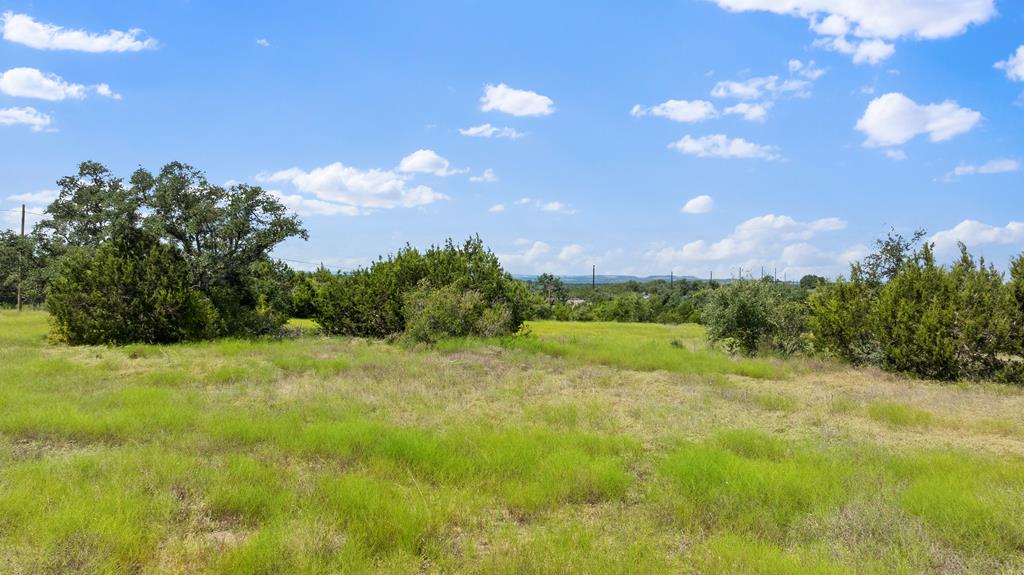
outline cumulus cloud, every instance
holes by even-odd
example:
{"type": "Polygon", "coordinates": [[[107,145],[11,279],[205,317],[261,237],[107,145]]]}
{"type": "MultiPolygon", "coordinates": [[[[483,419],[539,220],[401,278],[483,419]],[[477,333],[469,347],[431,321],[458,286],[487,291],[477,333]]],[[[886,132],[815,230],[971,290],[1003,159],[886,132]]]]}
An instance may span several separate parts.
{"type": "Polygon", "coordinates": [[[449,176],[461,173],[465,173],[468,169],[451,169],[449,161],[432,150],[428,149],[420,149],[405,157],[401,161],[398,168],[399,171],[409,173],[426,173],[438,176],[449,176]]]}
{"type": "MultiPolygon", "coordinates": [[[[275,183],[286,182],[294,186],[298,191],[314,197],[310,198],[353,208],[346,210],[339,209],[338,213],[360,213],[375,209],[411,208],[449,199],[445,194],[437,192],[425,185],[409,186],[409,176],[389,170],[374,169],[364,170],[348,166],[337,162],[307,171],[298,168],[293,168],[256,176],[258,181],[275,183]]],[[[306,208],[326,210],[331,208],[317,204],[305,204],[306,208]]]]}
{"type": "Polygon", "coordinates": [[[1014,159],[1000,158],[991,160],[983,164],[978,165],[972,164],[962,164],[956,167],[943,178],[946,181],[951,181],[961,176],[976,175],[985,175],[1018,172],[1021,167],[1020,161],[1014,159]]]}
{"type": "Polygon", "coordinates": [[[757,122],[763,122],[766,118],[768,112],[774,104],[770,102],[757,103],[753,104],[746,102],[740,102],[733,106],[725,108],[724,113],[728,115],[741,115],[745,120],[757,122]]]}
{"type": "Polygon", "coordinates": [[[851,41],[844,36],[821,38],[815,41],[814,45],[851,56],[855,64],[878,64],[892,56],[895,52],[895,45],[878,39],[851,41]]]}
{"type": "Polygon", "coordinates": [[[463,129],[459,129],[459,133],[464,136],[472,137],[495,138],[505,138],[515,140],[526,135],[510,127],[499,127],[493,126],[489,122],[481,125],[463,129]]]}
{"type": "Polygon", "coordinates": [[[710,243],[703,240],[692,241],[679,248],[667,247],[649,252],[646,256],[664,265],[722,261],[758,255],[763,255],[788,243],[806,242],[821,233],[841,230],[846,227],[846,222],[838,218],[825,218],[807,222],[800,222],[788,216],[769,214],[747,220],[736,226],[732,232],[723,239],[710,243]]]}
{"type": "Polygon", "coordinates": [[[527,241],[528,246],[523,251],[513,253],[497,254],[504,267],[523,269],[532,269],[537,262],[551,251],[550,245],[542,241],[535,241],[531,242],[527,241]]]}
{"type": "Polygon", "coordinates": [[[3,30],[3,36],[5,40],[41,50],[67,50],[89,52],[131,52],[157,48],[156,39],[145,38],[142,29],[131,29],[127,31],[110,30],[102,34],[91,33],[83,30],[68,29],[57,25],[37,22],[30,16],[6,11],[0,18],[3,30]]]}
{"type": "Polygon", "coordinates": [[[722,134],[714,134],[697,138],[687,135],[675,142],[671,143],[669,147],[675,149],[681,153],[702,158],[749,158],[771,160],[777,160],[782,157],[778,155],[776,147],[756,144],[747,141],[741,138],[731,138],[722,134]]]}
{"type": "Polygon", "coordinates": [[[81,99],[85,97],[87,89],[84,85],[65,82],[61,77],[54,74],[45,74],[38,69],[25,67],[11,68],[0,75],[0,91],[10,96],[42,99],[52,101],[59,101],[67,99],[81,99]]]}
{"type": "Polygon", "coordinates": [[[276,197],[288,208],[300,216],[313,216],[317,215],[332,216],[340,215],[354,216],[365,213],[355,206],[335,203],[313,198],[308,198],[298,194],[285,194],[275,190],[269,192],[276,197]]]}
{"type": "Polygon", "coordinates": [[[575,260],[584,254],[585,248],[578,244],[570,244],[561,249],[558,256],[559,260],[566,261],[575,260]]]}
{"type": "Polygon", "coordinates": [[[1015,53],[1010,56],[1007,60],[998,62],[993,66],[997,69],[1004,70],[1009,79],[1015,81],[1024,81],[1024,45],[1020,45],[1017,49],[1015,53]]]}
{"type": "Polygon", "coordinates": [[[895,161],[903,161],[908,158],[907,154],[903,150],[897,149],[886,149],[884,152],[885,156],[895,161]]]}
{"type": "Polygon", "coordinates": [[[41,204],[46,205],[56,200],[59,195],[57,191],[53,190],[42,190],[42,191],[19,194],[8,196],[8,199],[11,200],[28,204],[41,204]]]}
{"type": "Polygon", "coordinates": [[[81,84],[69,83],[59,76],[54,74],[44,73],[36,68],[18,67],[7,70],[0,75],[0,92],[10,96],[41,99],[51,101],[61,101],[67,99],[84,99],[90,89],[99,95],[117,100],[121,100],[121,95],[113,92],[106,83],[96,85],[91,88],[81,84]]]}
{"type": "Polygon", "coordinates": [[[1024,242],[1024,222],[1012,221],[1005,226],[994,226],[974,220],[964,220],[951,229],[941,231],[933,235],[931,240],[935,245],[936,250],[942,252],[953,252],[956,248],[959,241],[970,247],[974,247],[989,244],[1012,244],[1024,242]]]}
{"type": "Polygon", "coordinates": [[[906,38],[921,39],[939,39],[961,35],[969,26],[983,24],[996,15],[994,0],[712,0],[721,7],[733,12],[764,11],[808,19],[811,30],[820,36],[817,45],[852,55],[856,63],[877,63],[891,56],[895,48],[887,42],[906,38]]]}
{"type": "Polygon", "coordinates": [[[258,46],[263,47],[268,47],[271,45],[269,41],[267,39],[263,38],[257,38],[255,42],[258,46]]]}
{"type": "Polygon", "coordinates": [[[492,206],[488,209],[488,212],[493,213],[499,213],[504,212],[506,208],[504,204],[499,203],[492,206]]]}
{"type": "Polygon", "coordinates": [[[477,176],[471,176],[469,179],[470,182],[477,183],[490,183],[497,182],[498,178],[493,170],[487,167],[481,175],[477,176]]]}
{"type": "Polygon", "coordinates": [[[710,102],[702,100],[669,100],[655,106],[645,107],[636,104],[631,110],[631,115],[635,117],[650,116],[664,117],[677,122],[694,123],[714,118],[718,116],[715,106],[710,102]]]}
{"type": "Polygon", "coordinates": [[[504,83],[497,85],[485,85],[484,94],[480,99],[482,112],[495,110],[515,116],[543,116],[552,114],[555,110],[553,99],[529,90],[514,89],[504,83]]]}
{"type": "Polygon", "coordinates": [[[513,201],[514,205],[521,206],[531,206],[542,211],[570,215],[576,214],[576,210],[566,203],[559,201],[548,201],[527,197],[523,197],[513,201]]]}
{"type": "Polygon", "coordinates": [[[29,125],[33,131],[37,132],[47,130],[52,123],[52,118],[48,114],[42,113],[31,107],[15,107],[13,108],[0,108],[0,125],[6,126],[15,125],[29,125]]]}
{"type": "Polygon", "coordinates": [[[931,142],[944,141],[972,130],[983,118],[979,112],[960,106],[955,102],[950,100],[937,104],[920,105],[901,93],[889,93],[872,100],[863,115],[856,124],[856,129],[868,136],[865,145],[871,147],[883,147],[900,145],[919,135],[927,134],[931,142]]]}
{"type": "Polygon", "coordinates": [[[741,81],[730,80],[717,82],[711,92],[712,96],[718,98],[732,98],[744,100],[750,100],[759,99],[765,96],[776,96],[787,95],[808,96],[811,84],[810,80],[796,78],[782,79],[778,76],[773,75],[765,77],[756,77],[741,81]]]}
{"type": "Polygon", "coordinates": [[[712,197],[708,195],[699,195],[687,201],[685,205],[681,208],[681,212],[691,214],[701,214],[709,212],[714,208],[714,201],[712,197]]]}

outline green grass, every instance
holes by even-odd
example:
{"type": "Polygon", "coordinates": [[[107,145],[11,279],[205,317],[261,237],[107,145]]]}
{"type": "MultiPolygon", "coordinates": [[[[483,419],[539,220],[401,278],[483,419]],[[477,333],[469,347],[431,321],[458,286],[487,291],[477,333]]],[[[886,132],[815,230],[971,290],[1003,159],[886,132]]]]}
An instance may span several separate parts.
{"type": "Polygon", "coordinates": [[[873,420],[895,428],[925,428],[931,425],[933,418],[930,412],[904,404],[893,402],[878,402],[868,405],[868,414],[873,420]]]}
{"type": "Polygon", "coordinates": [[[536,323],[529,339],[443,343],[440,349],[410,349],[380,342],[322,337],[312,329],[282,340],[226,340],[185,345],[69,348],[47,344],[44,313],[0,314],[0,573],[551,573],[663,573],[730,574],[1021,572],[1024,566],[1024,443],[1014,420],[1024,396],[1010,389],[966,388],[874,379],[859,372],[811,373],[780,360],[742,360],[705,347],[699,326],[536,323]],[[938,420],[963,423],[953,437],[938,420]],[[902,403],[879,403],[872,398],[893,396],[902,403]]]}
{"type": "MultiPolygon", "coordinates": [[[[776,379],[785,377],[792,369],[777,361],[731,357],[719,351],[708,348],[702,327],[697,325],[629,324],[606,322],[579,322],[535,321],[528,323],[525,329],[527,335],[501,339],[498,343],[506,348],[568,359],[580,364],[596,364],[629,369],[648,371],[660,370],[688,374],[733,374],[762,379],[776,379]]],[[[447,351],[477,347],[492,342],[475,340],[460,340],[440,343],[439,348],[447,351]]]]}

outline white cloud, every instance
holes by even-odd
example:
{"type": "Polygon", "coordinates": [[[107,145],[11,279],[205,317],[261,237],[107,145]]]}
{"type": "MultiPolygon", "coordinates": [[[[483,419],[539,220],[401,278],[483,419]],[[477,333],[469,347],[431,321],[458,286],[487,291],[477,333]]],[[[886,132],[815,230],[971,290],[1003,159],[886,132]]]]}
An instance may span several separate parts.
{"type": "Polygon", "coordinates": [[[728,115],[741,115],[745,120],[759,122],[763,122],[767,116],[767,112],[772,108],[773,104],[770,102],[757,103],[753,104],[746,102],[740,102],[735,105],[725,109],[724,113],[728,115]]]}
{"type": "Polygon", "coordinates": [[[450,198],[424,185],[412,187],[408,185],[409,177],[390,170],[373,169],[363,170],[336,162],[308,171],[294,168],[257,176],[257,180],[264,182],[289,182],[299,191],[326,202],[336,203],[362,210],[377,209],[408,208],[426,205],[450,198]]]}
{"type": "Polygon", "coordinates": [[[552,99],[532,91],[512,88],[503,83],[498,85],[486,85],[484,96],[480,98],[482,112],[496,110],[516,116],[543,116],[552,114],[554,110],[554,104],[552,99]]]}
{"type": "Polygon", "coordinates": [[[275,190],[269,192],[276,197],[287,207],[299,215],[304,216],[313,216],[317,215],[332,216],[338,215],[355,216],[365,213],[355,206],[335,203],[313,198],[309,198],[296,194],[284,194],[275,190]]]}
{"type": "Polygon", "coordinates": [[[480,183],[490,183],[497,182],[498,178],[493,170],[487,167],[481,175],[477,176],[473,176],[469,178],[469,182],[480,183]]]}
{"type": "Polygon", "coordinates": [[[787,243],[794,242],[806,242],[821,233],[841,230],[846,227],[846,222],[838,218],[825,218],[808,222],[800,222],[788,216],[768,215],[752,218],[741,223],[726,237],[710,244],[702,240],[691,241],[680,248],[667,247],[649,252],[646,256],[664,265],[720,261],[756,255],[763,255],[787,243]]]}
{"type": "Polygon", "coordinates": [[[931,240],[935,245],[936,250],[942,252],[950,252],[956,249],[958,241],[970,247],[988,244],[1012,244],[1024,241],[1024,222],[1012,221],[1003,227],[994,226],[973,220],[964,220],[951,229],[938,232],[932,236],[931,240]]]}
{"type": "Polygon", "coordinates": [[[584,247],[578,244],[571,244],[562,248],[559,253],[558,258],[559,260],[566,261],[574,260],[583,255],[585,251],[584,247]]]}
{"type": "Polygon", "coordinates": [[[459,133],[464,136],[473,137],[496,138],[505,138],[515,140],[526,135],[510,127],[499,127],[493,126],[489,122],[481,125],[463,129],[459,129],[459,133]]]}
{"type": "Polygon", "coordinates": [[[567,204],[559,201],[546,201],[527,197],[523,197],[514,201],[513,204],[519,206],[529,205],[543,211],[571,215],[575,214],[577,211],[567,204]]]}
{"type": "Polygon", "coordinates": [[[779,96],[789,94],[800,96],[808,96],[811,80],[793,78],[787,79],[781,79],[776,75],[764,77],[756,77],[741,81],[720,81],[716,83],[711,92],[712,96],[718,98],[732,98],[744,100],[750,100],[759,99],[765,96],[779,96]]]}
{"type": "Polygon", "coordinates": [[[552,201],[548,202],[542,202],[538,204],[542,211],[552,212],[569,215],[575,214],[576,210],[572,208],[568,205],[562,202],[556,201],[552,201]]]}
{"type": "Polygon", "coordinates": [[[255,41],[256,44],[261,47],[268,47],[271,45],[269,41],[267,39],[263,38],[257,38],[255,41]]]}
{"type": "Polygon", "coordinates": [[[994,66],[994,67],[1005,71],[1008,78],[1014,81],[1024,81],[1024,45],[1020,45],[1017,49],[1015,53],[1010,56],[1007,60],[998,62],[994,66]]]}
{"type": "Polygon", "coordinates": [[[121,95],[113,92],[108,84],[103,83],[90,87],[81,84],[69,83],[59,76],[54,74],[44,73],[37,69],[25,67],[16,67],[0,74],[0,92],[10,96],[41,99],[51,101],[59,101],[67,99],[84,99],[91,88],[98,95],[118,100],[122,99],[121,95]]]}
{"type": "Polygon", "coordinates": [[[67,29],[57,25],[37,22],[30,16],[7,11],[2,14],[3,39],[41,50],[68,50],[90,52],[131,52],[157,48],[156,39],[142,37],[144,32],[140,29],[131,29],[127,31],[110,30],[100,35],[80,30],[67,29]]]}
{"type": "Polygon", "coordinates": [[[962,34],[969,26],[983,24],[996,15],[994,0],[712,0],[721,7],[733,12],[764,11],[803,18],[809,21],[811,30],[822,37],[818,44],[828,48],[853,55],[855,62],[879,62],[892,54],[894,47],[882,40],[948,38],[962,34]],[[845,39],[848,35],[855,37],[853,41],[845,39]]]}
{"type": "Polygon", "coordinates": [[[920,105],[901,93],[889,93],[872,100],[856,125],[856,129],[865,133],[867,137],[866,146],[879,147],[900,145],[921,134],[927,134],[932,142],[944,141],[969,131],[975,127],[983,116],[979,112],[959,106],[956,102],[948,100],[939,104],[920,105]]]}
{"type": "Polygon", "coordinates": [[[500,213],[505,211],[505,205],[500,203],[492,206],[488,209],[488,212],[493,213],[500,213]]]}
{"type": "Polygon", "coordinates": [[[833,275],[844,270],[850,261],[863,252],[863,248],[855,246],[840,253],[823,250],[810,241],[818,236],[844,229],[847,223],[837,218],[826,218],[802,223],[790,217],[769,214],[747,220],[739,225],[728,235],[720,240],[710,243],[703,240],[692,241],[678,248],[659,244],[643,254],[642,259],[652,263],[655,269],[674,269],[706,277],[709,270],[717,277],[737,277],[740,267],[744,277],[757,277],[760,269],[768,276],[778,271],[778,277],[795,279],[807,273],[833,275]]]}
{"type": "Polygon", "coordinates": [[[518,253],[504,254],[497,254],[503,265],[502,266],[522,269],[531,268],[543,257],[547,255],[551,250],[550,246],[546,243],[542,241],[535,241],[531,243],[527,240],[529,246],[523,251],[518,253]]]}
{"type": "Polygon", "coordinates": [[[691,214],[701,214],[709,212],[714,208],[714,201],[712,197],[708,195],[699,195],[687,201],[685,205],[681,208],[681,212],[691,214]]]}
{"type": "Polygon", "coordinates": [[[43,190],[42,191],[19,194],[8,196],[8,199],[18,202],[36,204],[48,204],[56,200],[59,195],[55,190],[43,190]]]}
{"type": "Polygon", "coordinates": [[[33,131],[39,132],[48,129],[52,122],[52,118],[47,114],[42,113],[31,107],[16,107],[14,108],[0,108],[0,125],[8,126],[11,125],[29,125],[33,131]]]}
{"type": "MultiPolygon", "coordinates": [[[[624,253],[621,249],[607,251],[602,255],[588,254],[584,246],[577,244],[568,244],[558,249],[545,242],[521,238],[512,243],[519,249],[508,253],[499,253],[498,256],[505,268],[516,273],[553,273],[557,274],[590,272],[591,265],[601,265],[613,259],[620,260],[624,253]]],[[[620,262],[615,268],[626,273],[625,262],[620,262]]]]}
{"type": "Polygon", "coordinates": [[[886,149],[884,152],[885,156],[895,161],[902,161],[906,160],[908,156],[903,150],[897,149],[886,149]]]}
{"type": "Polygon", "coordinates": [[[944,181],[951,181],[958,177],[970,175],[986,175],[993,174],[1010,173],[1019,171],[1021,167],[1021,163],[1014,159],[1001,158],[991,160],[981,165],[963,164],[956,167],[944,177],[944,181]]]}
{"type": "Polygon", "coordinates": [[[116,100],[120,100],[123,98],[120,94],[113,92],[107,84],[102,83],[95,86],[96,93],[101,96],[107,97],[116,100]]]}
{"type": "Polygon", "coordinates": [[[891,57],[895,52],[895,46],[882,40],[876,39],[856,41],[850,41],[844,36],[821,38],[815,41],[815,45],[821,47],[847,55],[852,55],[854,64],[877,64],[891,57]]]}
{"type": "Polygon", "coordinates": [[[669,100],[658,105],[647,107],[636,105],[629,111],[633,117],[640,117],[648,115],[662,117],[678,122],[690,123],[699,122],[717,117],[718,113],[712,103],[704,100],[669,100]]]}
{"type": "Polygon", "coordinates": [[[740,138],[732,139],[722,134],[715,134],[693,139],[689,134],[668,146],[675,149],[684,154],[704,158],[753,158],[769,160],[776,160],[780,158],[775,147],[755,144],[740,138]]]}
{"type": "Polygon", "coordinates": [[[85,97],[87,89],[84,85],[65,82],[62,78],[54,74],[45,74],[34,68],[20,67],[10,69],[0,75],[0,91],[10,96],[42,99],[52,101],[60,101],[68,98],[81,99],[85,97]]]}
{"type": "Polygon", "coordinates": [[[405,157],[401,161],[398,168],[399,171],[409,173],[426,173],[438,176],[450,176],[455,174],[464,173],[469,170],[465,169],[456,170],[450,167],[449,161],[432,150],[426,149],[420,149],[405,157]]]}

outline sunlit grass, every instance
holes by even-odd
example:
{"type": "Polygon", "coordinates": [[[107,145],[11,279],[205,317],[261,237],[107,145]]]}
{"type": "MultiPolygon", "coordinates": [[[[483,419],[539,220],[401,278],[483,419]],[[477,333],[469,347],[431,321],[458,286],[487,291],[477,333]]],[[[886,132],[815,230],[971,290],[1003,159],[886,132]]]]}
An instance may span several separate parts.
{"type": "MultiPolygon", "coordinates": [[[[660,370],[688,374],[736,374],[754,378],[769,379],[785,377],[793,369],[778,361],[730,357],[722,351],[708,348],[702,327],[694,324],[673,325],[655,324],[628,324],[608,322],[572,322],[534,321],[527,324],[524,329],[525,335],[500,339],[498,344],[509,349],[544,354],[586,364],[595,364],[647,371],[660,370]]],[[[441,350],[463,349],[492,343],[478,340],[459,340],[440,343],[441,350]]]]}
{"type": "MultiPolygon", "coordinates": [[[[945,408],[971,389],[935,387],[944,400],[927,405],[909,392],[896,403],[855,396],[856,385],[816,397],[801,383],[802,371],[780,360],[738,360],[706,347],[699,326],[535,323],[532,337],[495,342],[443,342],[440,349],[411,349],[374,341],[322,337],[313,332],[277,340],[225,340],[173,346],[66,347],[47,344],[45,313],[0,314],[0,573],[624,573],[765,574],[942,573],[946,564],[958,572],[1011,573],[1024,571],[1024,461],[1018,455],[970,453],[931,438],[951,429],[935,422],[958,421],[962,432],[985,433],[1008,452],[1024,452],[1014,416],[990,408],[1017,397],[1008,391],[970,397],[988,407],[947,419],[945,408]],[[665,423],[695,419],[705,423],[684,437],[665,423]],[[856,433],[866,428],[892,442],[876,443],[856,433]]],[[[815,375],[813,386],[833,385],[815,375]]]]}

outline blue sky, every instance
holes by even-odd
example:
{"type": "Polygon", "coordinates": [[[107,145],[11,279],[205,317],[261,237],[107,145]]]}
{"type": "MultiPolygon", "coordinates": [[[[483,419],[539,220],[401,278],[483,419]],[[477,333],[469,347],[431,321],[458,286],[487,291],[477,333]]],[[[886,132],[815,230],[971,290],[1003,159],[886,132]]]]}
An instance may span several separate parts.
{"type": "MultiPolygon", "coordinates": [[[[0,209],[42,209],[59,179],[87,159],[101,161],[126,178],[139,165],[155,170],[172,159],[192,163],[216,182],[246,181],[273,191],[300,213],[312,238],[280,246],[279,257],[349,269],[408,243],[419,246],[478,233],[513,272],[598,273],[729,275],[763,266],[789,275],[841,273],[881,232],[926,227],[946,258],[960,239],[1002,267],[1024,244],[1024,3],[1005,0],[680,0],[649,2],[472,2],[250,3],[245,10],[214,2],[0,2],[4,33],[0,45],[0,209]]],[[[0,222],[11,227],[14,213],[7,211],[0,222]]]]}

